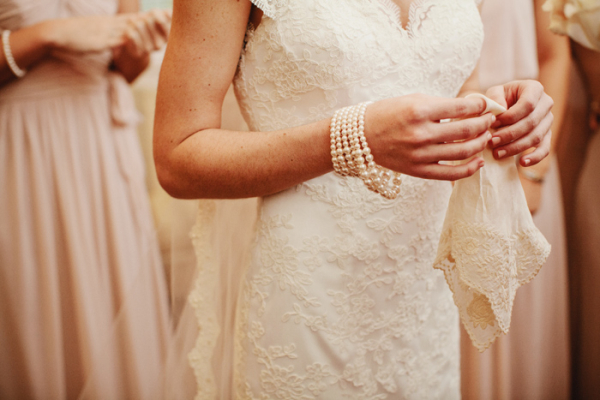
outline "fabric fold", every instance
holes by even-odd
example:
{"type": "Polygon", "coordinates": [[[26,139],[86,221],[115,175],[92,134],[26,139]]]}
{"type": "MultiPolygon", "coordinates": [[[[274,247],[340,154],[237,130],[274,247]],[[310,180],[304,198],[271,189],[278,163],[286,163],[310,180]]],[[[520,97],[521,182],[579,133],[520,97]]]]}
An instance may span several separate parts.
{"type": "MultiPolygon", "coordinates": [[[[533,279],[549,255],[550,245],[533,223],[519,179],[514,157],[501,160],[494,160],[491,149],[486,149],[481,153],[486,165],[471,177],[455,182],[445,219],[434,268],[442,270],[451,289],[463,323],[473,343],[480,351],[484,351],[501,333],[508,333],[514,297],[518,288],[533,279]]],[[[503,107],[483,95],[475,95],[484,99],[488,105],[484,113],[491,112],[497,115],[505,111],[503,107]]]]}

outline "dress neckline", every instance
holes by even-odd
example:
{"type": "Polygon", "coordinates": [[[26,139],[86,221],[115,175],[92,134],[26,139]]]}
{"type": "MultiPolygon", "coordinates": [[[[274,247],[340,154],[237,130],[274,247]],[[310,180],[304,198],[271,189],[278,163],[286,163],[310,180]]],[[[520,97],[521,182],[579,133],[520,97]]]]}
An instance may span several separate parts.
{"type": "Polygon", "coordinates": [[[405,26],[403,25],[402,18],[402,10],[400,6],[392,0],[374,0],[379,3],[389,16],[400,31],[405,34],[409,34],[414,31],[416,24],[420,25],[422,21],[426,18],[426,12],[424,18],[422,13],[417,13],[417,9],[425,4],[429,0],[413,0],[408,7],[408,18],[405,26]]]}

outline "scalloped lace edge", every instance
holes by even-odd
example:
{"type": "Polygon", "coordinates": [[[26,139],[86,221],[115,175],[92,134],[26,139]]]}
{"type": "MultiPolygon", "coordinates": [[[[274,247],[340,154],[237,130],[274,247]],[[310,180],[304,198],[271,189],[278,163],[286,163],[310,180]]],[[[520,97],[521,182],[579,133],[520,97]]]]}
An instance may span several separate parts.
{"type": "MultiPolygon", "coordinates": [[[[452,255],[454,252],[452,236],[445,231],[441,237],[448,234],[448,241],[442,253],[438,254],[434,262],[434,268],[443,271],[447,283],[452,293],[454,302],[459,310],[460,318],[474,346],[481,352],[485,351],[502,333],[507,334],[509,331],[510,325],[503,329],[498,326],[486,342],[478,340],[474,331],[470,326],[471,321],[469,317],[459,304],[460,303],[453,284],[452,274],[456,273],[460,281],[475,292],[486,297],[494,314],[494,320],[498,321],[496,317],[498,311],[486,294],[482,293],[474,288],[460,276],[459,269],[456,265],[456,258],[452,255]],[[453,268],[457,272],[452,272],[453,268]]],[[[526,278],[517,281],[518,286],[514,289],[512,297],[513,301],[517,290],[522,286],[530,282],[539,272],[546,261],[550,253],[551,247],[542,234],[537,228],[519,231],[516,235],[526,234],[529,239],[530,247],[541,250],[535,256],[537,265],[528,273],[526,278]]]]}
{"type": "Polygon", "coordinates": [[[211,400],[217,398],[217,391],[214,374],[211,367],[211,362],[213,354],[220,332],[220,328],[218,322],[215,289],[218,278],[218,269],[211,255],[210,246],[211,223],[214,218],[216,205],[214,201],[200,201],[195,225],[190,233],[197,260],[197,275],[194,288],[189,295],[188,300],[194,309],[197,320],[199,331],[194,347],[188,356],[189,364],[194,371],[197,385],[197,393],[194,400],[211,400]]]}
{"type": "Polygon", "coordinates": [[[272,19],[275,19],[275,9],[272,3],[272,0],[250,0],[252,4],[253,4],[258,8],[263,11],[264,15],[272,19]]]}

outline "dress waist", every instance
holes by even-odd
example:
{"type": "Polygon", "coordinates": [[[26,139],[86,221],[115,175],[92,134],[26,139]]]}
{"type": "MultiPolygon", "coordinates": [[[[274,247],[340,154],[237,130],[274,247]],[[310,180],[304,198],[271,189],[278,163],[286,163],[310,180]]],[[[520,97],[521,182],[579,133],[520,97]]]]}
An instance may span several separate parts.
{"type": "Polygon", "coordinates": [[[0,102],[37,99],[43,100],[60,96],[79,94],[102,91],[106,92],[109,84],[108,79],[108,70],[99,72],[98,68],[86,71],[82,68],[77,68],[63,61],[54,59],[43,62],[31,69],[24,78],[11,81],[0,88],[0,102]]]}

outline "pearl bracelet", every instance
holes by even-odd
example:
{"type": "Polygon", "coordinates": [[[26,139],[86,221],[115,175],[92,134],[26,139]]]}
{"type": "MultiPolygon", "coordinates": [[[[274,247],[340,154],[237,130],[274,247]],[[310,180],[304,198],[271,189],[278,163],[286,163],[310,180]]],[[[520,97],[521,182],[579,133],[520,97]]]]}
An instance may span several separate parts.
{"type": "Polygon", "coordinates": [[[9,39],[11,31],[9,30],[4,30],[2,33],[2,41],[4,53],[8,66],[16,77],[20,78],[24,77],[27,71],[20,68],[16,63],[11,50],[10,43],[9,39]]]}
{"type": "Polygon", "coordinates": [[[334,171],[340,175],[345,176],[359,177],[364,182],[368,189],[379,194],[388,199],[396,199],[400,192],[401,174],[382,167],[375,163],[364,134],[364,116],[367,106],[372,102],[360,103],[362,104],[347,107],[337,110],[332,117],[330,128],[330,147],[334,171]]]}

